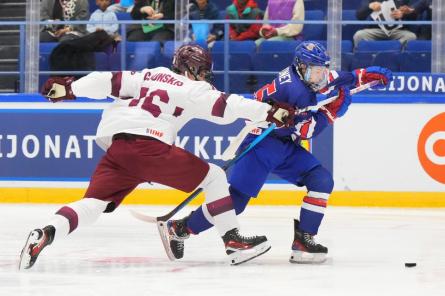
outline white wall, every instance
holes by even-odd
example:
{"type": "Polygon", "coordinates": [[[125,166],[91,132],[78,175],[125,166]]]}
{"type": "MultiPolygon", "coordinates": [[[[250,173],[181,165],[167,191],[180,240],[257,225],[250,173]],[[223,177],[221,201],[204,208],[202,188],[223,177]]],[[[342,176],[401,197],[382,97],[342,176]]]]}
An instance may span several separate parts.
{"type": "MultiPolygon", "coordinates": [[[[417,144],[421,130],[430,119],[441,113],[445,112],[445,105],[441,104],[352,104],[347,114],[336,121],[334,131],[334,177],[337,190],[368,191],[393,191],[432,192],[445,192],[445,184],[437,182],[425,172],[420,163],[417,151],[417,144]]],[[[445,131],[445,121],[442,129],[445,131]]],[[[440,145],[445,145],[443,140],[440,145]]],[[[445,175],[445,165],[443,171],[445,175]]]]}

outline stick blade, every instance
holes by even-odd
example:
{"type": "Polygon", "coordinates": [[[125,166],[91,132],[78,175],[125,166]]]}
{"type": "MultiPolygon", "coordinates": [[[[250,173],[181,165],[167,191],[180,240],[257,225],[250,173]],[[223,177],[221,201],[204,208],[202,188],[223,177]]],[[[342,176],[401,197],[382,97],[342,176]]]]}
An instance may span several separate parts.
{"type": "Polygon", "coordinates": [[[158,222],[157,217],[150,216],[146,215],[134,210],[130,209],[130,212],[132,216],[139,220],[150,223],[156,223],[158,222]]]}

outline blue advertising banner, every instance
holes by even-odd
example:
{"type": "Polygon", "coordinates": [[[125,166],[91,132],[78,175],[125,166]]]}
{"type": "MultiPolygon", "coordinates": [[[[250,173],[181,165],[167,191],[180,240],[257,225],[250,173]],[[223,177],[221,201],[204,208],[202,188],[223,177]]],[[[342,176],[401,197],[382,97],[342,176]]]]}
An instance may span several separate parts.
{"type": "MultiPolygon", "coordinates": [[[[27,106],[37,105],[38,109],[27,108],[19,109],[0,109],[0,180],[31,181],[88,181],[96,165],[104,152],[94,142],[95,132],[101,116],[102,110],[98,109],[52,109],[40,109],[43,103],[26,103],[27,106]]],[[[229,125],[221,126],[201,120],[195,120],[188,123],[180,132],[176,141],[176,145],[184,148],[207,161],[222,165],[221,154],[229,144],[229,138],[235,136],[244,127],[244,120],[239,120],[229,125]]],[[[332,131],[327,131],[325,136],[318,139],[314,146],[319,148],[314,150],[328,169],[332,169],[332,131]]],[[[277,179],[271,176],[270,181],[277,179]]]]}

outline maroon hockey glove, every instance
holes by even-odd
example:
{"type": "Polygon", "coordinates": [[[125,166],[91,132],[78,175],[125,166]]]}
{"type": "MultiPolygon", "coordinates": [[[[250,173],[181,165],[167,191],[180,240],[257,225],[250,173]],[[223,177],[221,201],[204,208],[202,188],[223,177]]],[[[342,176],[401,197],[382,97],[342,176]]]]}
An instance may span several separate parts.
{"type": "Polygon", "coordinates": [[[343,87],[338,90],[335,90],[336,94],[334,92],[333,94],[338,96],[339,97],[332,102],[326,105],[321,107],[320,110],[322,112],[326,115],[330,123],[333,123],[335,119],[344,115],[348,109],[348,108],[352,101],[352,96],[351,98],[350,92],[348,88],[343,88],[343,87]]]}
{"type": "Polygon", "coordinates": [[[64,100],[75,100],[76,98],[71,88],[71,85],[74,80],[74,77],[52,77],[47,80],[42,87],[41,94],[47,98],[53,103],[58,102],[64,100]]]}
{"type": "Polygon", "coordinates": [[[268,115],[266,119],[269,122],[274,123],[279,127],[288,127],[293,126],[294,122],[293,120],[295,112],[295,108],[288,104],[281,102],[272,101],[268,103],[272,105],[272,106],[270,110],[268,111],[268,115]]]}

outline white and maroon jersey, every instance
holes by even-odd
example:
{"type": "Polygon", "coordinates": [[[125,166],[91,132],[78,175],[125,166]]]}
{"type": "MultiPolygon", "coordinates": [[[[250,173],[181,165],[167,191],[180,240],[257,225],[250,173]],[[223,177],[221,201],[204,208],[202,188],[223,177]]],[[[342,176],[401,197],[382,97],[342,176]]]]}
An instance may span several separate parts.
{"type": "Polygon", "coordinates": [[[140,72],[133,72],[127,71],[114,73],[108,72],[94,72],[72,83],[72,89],[75,95],[97,99],[111,97],[115,99],[111,105],[103,111],[102,118],[97,130],[96,139],[97,144],[106,151],[111,144],[112,136],[118,133],[127,133],[150,136],[170,145],[174,143],[177,133],[187,122],[194,118],[204,119],[219,124],[228,124],[239,118],[244,118],[255,122],[264,121],[270,108],[268,104],[250,100],[238,95],[228,95],[213,88],[209,83],[202,81],[193,81],[166,68],[161,67],[152,69],[145,69],[140,72]]]}

